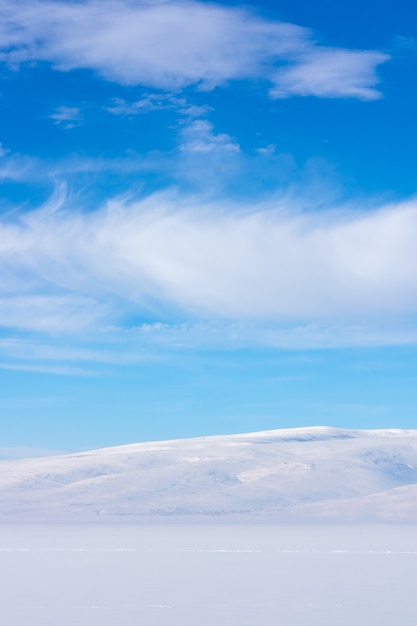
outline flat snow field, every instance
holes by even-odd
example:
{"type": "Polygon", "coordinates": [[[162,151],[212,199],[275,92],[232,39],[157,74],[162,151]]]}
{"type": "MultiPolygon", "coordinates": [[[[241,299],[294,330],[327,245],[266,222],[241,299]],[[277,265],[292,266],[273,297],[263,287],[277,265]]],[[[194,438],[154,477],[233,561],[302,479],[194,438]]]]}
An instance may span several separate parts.
{"type": "Polygon", "coordinates": [[[408,525],[290,526],[257,523],[252,525],[204,523],[189,525],[156,522],[152,525],[52,525],[30,525],[0,526],[0,621],[6,626],[211,626],[368,626],[415,626],[417,613],[417,527],[408,525]]]}

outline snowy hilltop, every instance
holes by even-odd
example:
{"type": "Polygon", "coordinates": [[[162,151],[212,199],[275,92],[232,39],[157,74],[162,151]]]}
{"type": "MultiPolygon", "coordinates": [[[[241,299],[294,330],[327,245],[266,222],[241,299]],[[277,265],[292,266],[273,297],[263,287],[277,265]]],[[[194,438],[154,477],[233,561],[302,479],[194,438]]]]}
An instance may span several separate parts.
{"type": "Polygon", "coordinates": [[[284,521],[417,521],[417,430],[354,430],[323,427],[309,427],[244,434],[134,444],[59,456],[0,462],[0,521],[42,521],[139,520],[166,517],[196,518],[201,516],[284,521]]]}

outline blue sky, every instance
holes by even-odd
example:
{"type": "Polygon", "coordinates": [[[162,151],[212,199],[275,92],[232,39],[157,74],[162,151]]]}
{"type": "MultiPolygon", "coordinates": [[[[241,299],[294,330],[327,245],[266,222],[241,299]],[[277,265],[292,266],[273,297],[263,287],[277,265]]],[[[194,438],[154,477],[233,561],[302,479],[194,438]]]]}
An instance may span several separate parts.
{"type": "Polygon", "coordinates": [[[416,427],[417,257],[416,112],[417,108],[415,6],[407,1],[337,4],[329,0],[244,3],[121,0],[4,0],[0,8],[0,188],[0,373],[1,457],[47,450],[74,450],[147,440],[320,424],[348,427],[416,427]]]}

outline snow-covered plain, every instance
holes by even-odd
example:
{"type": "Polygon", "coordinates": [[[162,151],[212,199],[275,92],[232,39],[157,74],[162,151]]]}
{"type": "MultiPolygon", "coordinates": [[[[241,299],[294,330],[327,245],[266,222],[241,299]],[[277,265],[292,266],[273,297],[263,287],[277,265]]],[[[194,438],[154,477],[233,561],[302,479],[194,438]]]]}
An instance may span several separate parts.
{"type": "Polygon", "coordinates": [[[313,427],[244,434],[135,444],[60,456],[0,462],[0,521],[79,521],[144,521],[161,517],[187,520],[205,517],[226,519],[267,520],[286,522],[334,521],[343,522],[356,521],[417,522],[417,430],[353,430],[324,427],[313,427]]]}
{"type": "Polygon", "coordinates": [[[414,626],[417,610],[415,587],[417,564],[417,431],[391,430],[359,431],[317,427],[129,445],[61,456],[0,462],[0,621],[7,626],[139,626],[214,626],[277,626],[347,626],[367,624],[414,626]]]}
{"type": "Polygon", "coordinates": [[[415,586],[417,570],[417,532],[408,525],[386,526],[333,525],[329,526],[216,524],[178,525],[166,521],[155,525],[34,525],[0,526],[0,620],[6,626],[214,626],[368,626],[414,626],[417,613],[415,586]]]}

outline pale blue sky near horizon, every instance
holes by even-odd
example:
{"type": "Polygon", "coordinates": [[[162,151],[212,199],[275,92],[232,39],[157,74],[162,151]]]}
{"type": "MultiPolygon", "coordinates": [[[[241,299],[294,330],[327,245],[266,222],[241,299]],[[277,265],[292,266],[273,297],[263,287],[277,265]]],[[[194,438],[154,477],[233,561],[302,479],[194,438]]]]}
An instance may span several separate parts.
{"type": "Polygon", "coordinates": [[[243,3],[166,0],[4,0],[0,8],[0,426],[0,458],[49,451],[72,451],[141,441],[314,425],[360,428],[417,428],[417,164],[415,154],[417,134],[417,55],[416,8],[410,0],[337,4],[328,0],[243,3]]]}

